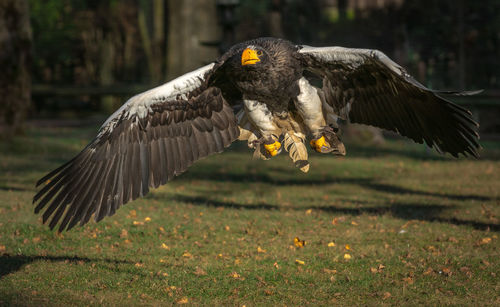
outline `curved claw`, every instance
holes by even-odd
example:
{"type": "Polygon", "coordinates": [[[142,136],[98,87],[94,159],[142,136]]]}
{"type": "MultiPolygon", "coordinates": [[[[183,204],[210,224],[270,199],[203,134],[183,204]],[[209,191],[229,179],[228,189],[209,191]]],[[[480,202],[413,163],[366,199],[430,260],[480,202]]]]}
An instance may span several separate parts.
{"type": "Polygon", "coordinates": [[[271,156],[275,156],[280,153],[281,143],[277,141],[273,142],[275,143],[268,144],[264,144],[264,147],[267,153],[271,156]]]}

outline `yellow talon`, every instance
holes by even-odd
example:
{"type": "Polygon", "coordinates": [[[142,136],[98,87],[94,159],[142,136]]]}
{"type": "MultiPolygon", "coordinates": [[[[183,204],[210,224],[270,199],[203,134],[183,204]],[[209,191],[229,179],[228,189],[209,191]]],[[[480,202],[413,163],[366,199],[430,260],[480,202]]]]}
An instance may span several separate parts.
{"type": "Polygon", "coordinates": [[[281,149],[281,143],[277,141],[273,142],[275,143],[269,144],[264,144],[264,147],[269,155],[274,156],[276,156],[279,152],[280,147],[281,149]]]}
{"type": "Polygon", "coordinates": [[[324,136],[321,137],[321,138],[314,140],[313,138],[310,142],[311,147],[316,150],[316,151],[321,153],[322,152],[321,150],[323,146],[328,147],[324,136]]]}

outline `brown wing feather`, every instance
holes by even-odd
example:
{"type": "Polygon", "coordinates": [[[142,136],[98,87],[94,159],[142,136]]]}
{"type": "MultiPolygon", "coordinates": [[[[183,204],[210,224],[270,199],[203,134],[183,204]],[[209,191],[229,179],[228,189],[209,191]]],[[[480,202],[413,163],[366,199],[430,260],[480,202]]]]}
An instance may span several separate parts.
{"type": "MultiPolygon", "coordinates": [[[[478,125],[473,119],[469,111],[439,96],[439,92],[428,89],[411,77],[402,67],[395,63],[380,51],[363,49],[353,49],[337,47],[328,47],[322,48],[304,47],[299,53],[306,69],[311,71],[323,78],[322,96],[338,115],[355,123],[371,125],[396,132],[410,138],[419,143],[425,143],[440,152],[447,152],[456,157],[460,154],[478,157],[478,125]]],[[[470,94],[473,92],[442,92],[446,94],[470,94]]]]}
{"type": "Polygon", "coordinates": [[[51,220],[49,226],[53,228],[60,222],[59,231],[68,230],[78,224],[82,225],[88,222],[93,214],[97,222],[106,216],[113,215],[120,206],[145,194],[152,188],[156,188],[186,170],[193,162],[214,153],[220,152],[238,138],[239,131],[234,113],[217,87],[209,87],[197,95],[186,100],[178,100],[151,104],[149,113],[142,118],[137,115],[127,118],[118,116],[113,122],[109,122],[114,128],[100,135],[72,160],[41,179],[37,184],[44,187],[34,196],[35,213],[44,209],[43,222],[51,220]]]}

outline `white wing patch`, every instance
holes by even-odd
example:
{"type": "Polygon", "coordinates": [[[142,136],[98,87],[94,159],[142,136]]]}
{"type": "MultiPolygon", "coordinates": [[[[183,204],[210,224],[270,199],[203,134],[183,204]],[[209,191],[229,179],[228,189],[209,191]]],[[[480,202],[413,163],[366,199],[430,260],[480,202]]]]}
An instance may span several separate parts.
{"type": "Polygon", "coordinates": [[[143,118],[148,115],[151,110],[151,105],[155,103],[178,99],[186,99],[189,92],[200,86],[203,82],[206,73],[214,67],[215,63],[211,63],[198,69],[183,75],[173,80],[162,85],[132,97],[108,118],[101,127],[101,130],[107,131],[112,129],[114,127],[107,127],[109,123],[110,123],[117,119],[120,114],[124,113],[124,118],[130,118],[133,116],[138,116],[139,118],[143,118]]]}
{"type": "Polygon", "coordinates": [[[349,66],[354,69],[365,63],[367,58],[372,58],[378,60],[391,70],[397,74],[406,77],[410,77],[410,75],[398,64],[393,61],[385,54],[379,50],[369,49],[362,49],[339,47],[313,47],[304,45],[299,51],[299,53],[310,54],[319,59],[326,62],[341,62],[349,66]]]}

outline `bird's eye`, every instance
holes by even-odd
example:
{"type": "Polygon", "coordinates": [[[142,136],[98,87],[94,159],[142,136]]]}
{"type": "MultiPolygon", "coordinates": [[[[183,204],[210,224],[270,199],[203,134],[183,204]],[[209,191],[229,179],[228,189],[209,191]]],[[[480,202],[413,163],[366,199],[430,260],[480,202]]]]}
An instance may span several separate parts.
{"type": "Polygon", "coordinates": [[[263,52],[259,50],[257,53],[257,54],[259,57],[263,55],[263,52]]]}

